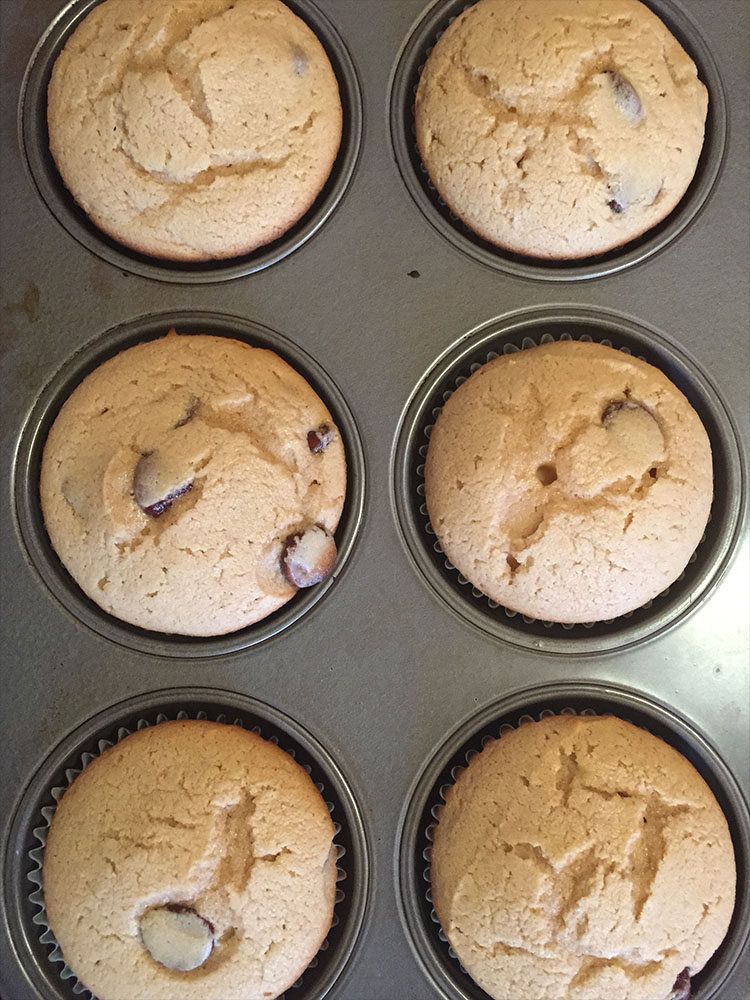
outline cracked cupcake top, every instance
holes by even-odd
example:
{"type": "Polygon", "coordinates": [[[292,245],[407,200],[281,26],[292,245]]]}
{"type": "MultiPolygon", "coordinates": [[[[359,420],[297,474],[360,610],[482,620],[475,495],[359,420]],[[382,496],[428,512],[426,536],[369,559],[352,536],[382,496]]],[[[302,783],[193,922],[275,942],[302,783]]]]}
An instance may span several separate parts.
{"type": "Polygon", "coordinates": [[[428,59],[418,87],[415,109],[418,147],[430,177],[448,207],[481,237],[507,250],[538,258],[573,259],[602,253],[636,238],[665,218],[682,198],[694,174],[703,144],[708,92],[697,77],[696,67],[662,22],[637,0],[482,0],[457,17],[441,36],[428,59]]]}
{"type": "Polygon", "coordinates": [[[309,776],[287,753],[253,733],[235,726],[195,720],[162,723],[133,733],[90,763],[65,793],[53,816],[43,860],[43,889],[48,920],[68,964],[80,980],[102,1000],[256,1000],[278,996],[296,980],[316,954],[332,923],[336,874],[333,824],[325,803],[309,776]]]}
{"type": "Polygon", "coordinates": [[[620,351],[594,343],[560,341],[498,358],[484,365],[449,397],[431,433],[425,467],[426,502],[431,522],[447,558],[472,584],[501,605],[534,618],[566,623],[608,620],[644,605],[677,579],[700,541],[707,522],[712,496],[711,446],[700,419],[680,391],[657,369],[620,351]]]}
{"type": "Polygon", "coordinates": [[[338,152],[343,122],[337,81],[323,47],[308,26],[277,0],[105,0],[86,17],[66,44],[53,69],[48,97],[50,148],[66,186],[95,223],[109,235],[137,251],[173,260],[194,261],[223,258],[246,253],[279,237],[307,211],[325,183],[338,152]]]}
{"type": "Polygon", "coordinates": [[[188,635],[220,635],[257,622],[289,601],[300,587],[315,585],[331,573],[336,556],[334,534],[345,500],[346,463],[342,439],[326,406],[303,377],[272,352],[220,336],[178,336],[172,331],[168,336],[130,348],[101,365],[80,384],[64,404],[49,433],[42,459],[40,492],[45,525],[53,546],[69,573],[89,597],[114,616],[151,630],[188,635]]]}
{"type": "Polygon", "coordinates": [[[475,755],[448,792],[435,829],[431,866],[433,902],[442,927],[466,971],[491,997],[506,1000],[602,1000],[605,996],[623,1000],[667,1000],[702,968],[721,943],[733,912],[736,878],[733,849],[725,817],[705,782],[686,759],[658,737],[616,718],[557,716],[519,726],[475,755]]]}

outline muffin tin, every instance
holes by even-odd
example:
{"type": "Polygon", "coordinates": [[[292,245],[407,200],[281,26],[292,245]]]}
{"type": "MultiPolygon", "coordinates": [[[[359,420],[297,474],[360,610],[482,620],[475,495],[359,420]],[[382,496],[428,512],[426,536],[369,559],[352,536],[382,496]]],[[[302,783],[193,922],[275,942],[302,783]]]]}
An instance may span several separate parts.
{"type": "Polygon", "coordinates": [[[321,36],[340,79],[347,123],[343,151],[328,189],[289,237],[245,259],[198,267],[161,265],[109,243],[77,211],[57,178],[45,147],[44,91],[56,50],[94,0],[36,0],[34,4],[0,3],[5,83],[2,100],[8,134],[18,113],[19,142],[0,146],[5,219],[2,319],[6,343],[3,524],[4,620],[2,723],[7,747],[0,762],[4,903],[0,926],[0,996],[12,1000],[74,996],[34,922],[34,837],[47,796],[103,734],[180,710],[254,720],[297,745],[341,803],[349,832],[340,918],[328,949],[286,1000],[485,997],[466,980],[429,917],[422,817],[440,773],[476,734],[528,712],[614,710],[676,743],[713,784],[733,829],[741,888],[730,936],[695,985],[699,1000],[743,999],[750,974],[750,902],[746,891],[750,846],[747,485],[748,442],[745,181],[748,149],[739,95],[748,77],[743,44],[750,12],[727,0],[672,0],[648,0],[693,56],[711,93],[706,147],[687,199],[658,230],[611,255],[569,266],[539,265],[497,253],[461,230],[435,198],[415,161],[410,126],[415,74],[438,33],[466,2],[442,0],[425,10],[422,0],[288,0],[321,36]],[[157,335],[173,324],[183,332],[214,332],[272,346],[305,375],[330,406],[346,438],[350,491],[338,538],[342,573],[255,629],[214,640],[181,640],[127,628],[90,606],[55,559],[40,520],[36,477],[46,429],[67,392],[95,364],[128,344],[157,335]],[[454,381],[494,352],[565,334],[609,340],[660,367],[686,393],[706,424],[714,451],[716,496],[707,533],[682,579],[644,610],[606,625],[568,629],[506,616],[458,582],[432,543],[418,490],[426,431],[454,381]]]}

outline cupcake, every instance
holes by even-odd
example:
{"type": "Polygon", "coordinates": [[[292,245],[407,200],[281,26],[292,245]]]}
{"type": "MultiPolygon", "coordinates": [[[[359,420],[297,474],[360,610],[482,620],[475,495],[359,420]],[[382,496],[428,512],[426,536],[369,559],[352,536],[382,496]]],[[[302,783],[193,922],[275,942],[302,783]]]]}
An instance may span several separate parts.
{"type": "Polygon", "coordinates": [[[93,760],[68,788],[53,815],[43,859],[42,876],[47,920],[74,975],[101,1000],[269,1000],[282,994],[304,971],[320,947],[332,923],[336,876],[333,823],[322,797],[305,771],[284,751],[251,732],[222,723],[190,720],[166,722],[134,732],[93,760]]]}
{"type": "Polygon", "coordinates": [[[470,582],[492,600],[526,616],[559,623],[607,621],[645,605],[679,577],[703,536],[712,500],[712,460],[709,440],[701,421],[683,395],[661,371],[625,353],[593,342],[559,341],[497,358],[481,367],[450,396],[431,431],[425,466],[425,498],[431,523],[446,557],[470,582]]]}
{"type": "Polygon", "coordinates": [[[634,239],[664,220],[683,197],[695,172],[703,144],[708,97],[693,62],[657,16],[637,0],[481,0],[454,20],[434,45],[419,82],[415,107],[417,145],[430,178],[452,212],[477,234],[500,248],[531,257],[558,260],[583,258],[609,251],[634,239]]]}
{"type": "Polygon", "coordinates": [[[343,509],[346,485],[346,462],[342,440],[328,409],[305,379],[274,353],[227,338],[201,335],[181,336],[171,334],[125,350],[90,373],[65,402],[51,428],[43,452],[40,486],[42,510],[49,538],[62,563],[82,590],[107,613],[146,629],[192,636],[220,635],[251,625],[285,605],[301,588],[316,585],[332,572],[336,556],[334,533],[343,509]]]}
{"type": "Polygon", "coordinates": [[[176,261],[202,261],[243,255],[278,238],[306,213],[325,184],[338,153],[342,130],[342,110],[336,78],[323,46],[307,25],[277,0],[104,0],[77,26],[54,65],[48,92],[49,147],[64,183],[91,220],[110,237],[141,253],[176,261]]]}
{"type": "Polygon", "coordinates": [[[431,864],[432,896],[437,917],[460,962],[475,981],[494,1000],[646,1000],[685,1000],[690,991],[690,977],[698,973],[723,941],[733,912],[736,878],[733,848],[725,817],[705,782],[681,753],[651,734],[617,718],[556,716],[524,724],[484,747],[447,791],[435,830],[431,864]]]}

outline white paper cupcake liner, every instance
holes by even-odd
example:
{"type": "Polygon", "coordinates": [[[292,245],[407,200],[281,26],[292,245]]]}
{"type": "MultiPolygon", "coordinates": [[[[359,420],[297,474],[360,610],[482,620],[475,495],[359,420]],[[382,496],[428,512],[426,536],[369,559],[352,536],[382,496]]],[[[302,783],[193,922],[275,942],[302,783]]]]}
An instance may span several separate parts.
{"type": "MultiPolygon", "coordinates": [[[[203,710],[191,713],[183,709],[168,713],[159,712],[151,719],[139,718],[134,728],[118,727],[115,741],[104,738],[98,740],[96,754],[88,751],[80,753],[80,767],[70,767],[65,770],[65,783],[51,786],[39,814],[42,822],[31,831],[39,846],[28,851],[28,857],[33,866],[26,872],[26,881],[35,887],[27,896],[36,909],[31,921],[39,931],[39,942],[47,947],[49,963],[61,966],[54,971],[68,987],[72,994],[85,1000],[97,1000],[96,996],[80,981],[66,963],[60,947],[48,923],[42,887],[42,870],[44,851],[50,825],[58,803],[78,775],[99,755],[134,732],[173,719],[177,720],[196,719],[235,725],[246,728],[282,749],[298,762],[305,772],[312,777],[314,768],[304,760],[298,760],[299,753],[286,743],[284,734],[277,731],[271,723],[247,727],[240,717],[231,718],[231,713],[208,714],[203,710]]],[[[340,906],[346,898],[344,890],[339,885],[348,878],[347,866],[341,862],[347,852],[345,847],[336,840],[342,829],[334,804],[326,798],[326,787],[323,781],[315,779],[314,784],[323,797],[334,824],[334,838],[337,866],[335,902],[331,930],[338,926],[340,906]]],[[[292,998],[296,990],[307,984],[320,961],[320,956],[330,948],[328,935],[316,955],[301,976],[279,999],[292,998]]],[[[315,768],[317,778],[321,769],[315,768]]]]}

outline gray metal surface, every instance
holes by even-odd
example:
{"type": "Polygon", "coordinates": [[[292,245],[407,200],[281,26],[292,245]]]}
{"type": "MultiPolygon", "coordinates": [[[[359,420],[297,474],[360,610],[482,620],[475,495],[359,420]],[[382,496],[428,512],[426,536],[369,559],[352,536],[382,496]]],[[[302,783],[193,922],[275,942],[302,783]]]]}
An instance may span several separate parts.
{"type": "MultiPolygon", "coordinates": [[[[502,273],[462,253],[428,222],[400,177],[389,139],[389,85],[398,53],[424,6],[420,0],[319,0],[319,4],[347,45],[361,85],[364,109],[363,144],[350,187],[324,226],[291,256],[258,273],[219,284],[168,284],[132,274],[96,257],[60,227],[26,176],[16,136],[17,101],[27,60],[62,0],[2,0],[2,238],[3,416],[3,639],[0,684],[5,751],[0,757],[0,834],[3,844],[19,797],[47,756],[77,727],[122,698],[175,686],[209,686],[252,696],[288,714],[318,739],[342,769],[360,806],[372,851],[371,892],[364,930],[344,974],[327,994],[335,1000],[432,1000],[442,994],[421,969],[400,923],[396,871],[398,823],[410,790],[435,750],[465,716],[530,684],[592,680],[619,684],[674,709],[714,748],[748,798],[750,791],[750,685],[748,663],[748,538],[746,525],[730,565],[693,612],[650,641],[612,652],[543,652],[500,641],[452,614],[419,577],[398,535],[390,495],[392,441],[408,398],[443,352],[470,330],[512,311],[540,306],[593,307],[620,312],[657,331],[710,376],[741,434],[744,466],[748,458],[748,263],[750,248],[747,214],[748,117],[745,43],[750,17],[746,0],[682,0],[713,54],[727,97],[728,135],[723,168],[705,207],[681,236],[647,260],[595,281],[553,282],[502,273]],[[364,446],[367,482],[362,526],[344,572],[312,610],[264,643],[218,657],[164,657],[117,644],[86,627],[60,605],[25,555],[14,513],[13,463],[23,428],[41,391],[78,349],[115,327],[151,314],[189,310],[239,314],[292,340],[326,370],[353,412],[364,446]]],[[[0,995],[6,1000],[41,997],[28,981],[0,918],[0,995]]],[[[747,943],[715,998],[739,1000],[747,995],[750,958],[747,943]]],[[[718,478],[716,492],[723,497],[728,484],[718,478]]]]}

